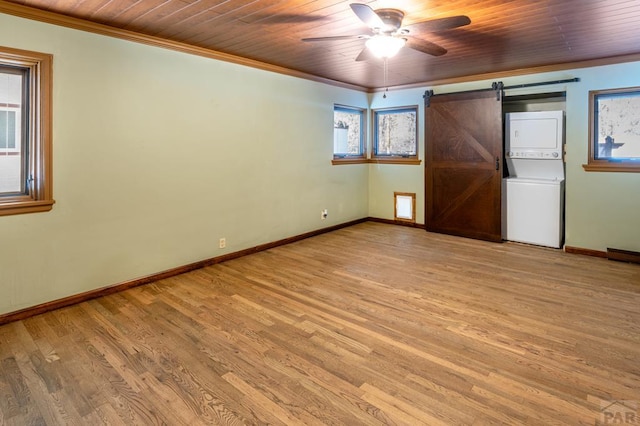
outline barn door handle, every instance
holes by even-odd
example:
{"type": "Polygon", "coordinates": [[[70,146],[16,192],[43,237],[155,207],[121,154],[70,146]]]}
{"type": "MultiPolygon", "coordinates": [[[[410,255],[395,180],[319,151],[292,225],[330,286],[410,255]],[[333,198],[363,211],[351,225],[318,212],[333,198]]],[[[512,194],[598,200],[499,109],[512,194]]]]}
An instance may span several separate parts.
{"type": "Polygon", "coordinates": [[[496,171],[499,170],[500,163],[499,158],[500,157],[496,157],[495,169],[496,171]]]}

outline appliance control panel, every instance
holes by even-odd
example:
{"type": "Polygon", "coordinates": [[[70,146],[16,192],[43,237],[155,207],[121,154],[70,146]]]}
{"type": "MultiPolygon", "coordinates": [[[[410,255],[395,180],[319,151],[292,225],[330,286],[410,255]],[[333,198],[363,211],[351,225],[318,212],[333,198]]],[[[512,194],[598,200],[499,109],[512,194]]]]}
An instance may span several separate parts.
{"type": "Polygon", "coordinates": [[[543,151],[521,150],[514,150],[506,152],[506,156],[509,158],[538,159],[561,159],[561,153],[557,151],[543,151]]]}

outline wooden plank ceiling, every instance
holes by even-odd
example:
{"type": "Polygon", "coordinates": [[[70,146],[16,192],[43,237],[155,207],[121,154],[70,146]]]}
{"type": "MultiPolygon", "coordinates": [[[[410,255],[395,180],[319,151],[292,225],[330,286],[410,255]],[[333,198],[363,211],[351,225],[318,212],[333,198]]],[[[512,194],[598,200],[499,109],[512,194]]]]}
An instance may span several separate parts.
{"type": "Polygon", "coordinates": [[[438,81],[474,75],[595,59],[612,58],[640,53],[640,0],[536,0],[487,1],[467,0],[405,0],[364,2],[374,9],[392,7],[405,11],[404,25],[430,19],[466,14],[472,21],[469,26],[429,33],[421,33],[420,37],[445,47],[449,52],[438,58],[405,48],[388,62],[388,79],[385,84],[382,60],[354,61],[365,43],[362,39],[306,43],[300,38],[363,33],[367,29],[349,7],[350,1],[327,0],[11,0],[7,2],[44,10],[246,58],[369,89],[438,81]]]}

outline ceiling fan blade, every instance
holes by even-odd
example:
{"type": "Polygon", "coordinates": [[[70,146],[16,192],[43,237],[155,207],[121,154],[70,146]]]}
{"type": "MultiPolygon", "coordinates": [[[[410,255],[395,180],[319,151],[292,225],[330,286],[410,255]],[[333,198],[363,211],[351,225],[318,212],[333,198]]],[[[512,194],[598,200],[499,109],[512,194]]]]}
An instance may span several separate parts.
{"type": "Polygon", "coordinates": [[[408,38],[405,46],[418,51],[424,53],[434,56],[439,56],[443,55],[448,52],[445,48],[439,45],[425,40],[414,38],[408,38]]]}
{"type": "Polygon", "coordinates": [[[385,25],[381,18],[379,17],[373,9],[367,5],[358,3],[353,3],[349,5],[353,11],[359,19],[371,28],[383,28],[385,25]]]}
{"type": "Polygon", "coordinates": [[[332,41],[340,40],[357,39],[364,39],[369,37],[368,35],[360,34],[358,35],[349,35],[333,36],[319,37],[303,38],[302,41],[305,42],[332,41]]]}
{"type": "Polygon", "coordinates": [[[403,27],[403,29],[407,29],[412,34],[420,32],[431,32],[447,30],[471,24],[470,18],[464,15],[458,15],[460,16],[455,16],[444,18],[435,19],[418,22],[403,27]]]}
{"type": "Polygon", "coordinates": [[[358,62],[371,60],[376,58],[369,48],[365,47],[359,54],[356,58],[355,60],[358,62]]]}

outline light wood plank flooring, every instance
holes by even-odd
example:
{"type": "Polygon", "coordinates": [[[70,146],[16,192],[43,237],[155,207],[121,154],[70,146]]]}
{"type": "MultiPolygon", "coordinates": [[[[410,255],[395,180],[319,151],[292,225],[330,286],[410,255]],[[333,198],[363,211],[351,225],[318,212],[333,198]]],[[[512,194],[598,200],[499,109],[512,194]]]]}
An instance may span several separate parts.
{"type": "Polygon", "coordinates": [[[511,243],[497,244],[428,233],[422,230],[368,222],[0,327],[0,424],[142,424],[322,424],[367,425],[594,424],[606,420],[600,409],[611,401],[640,401],[640,266],[511,243]]]}

